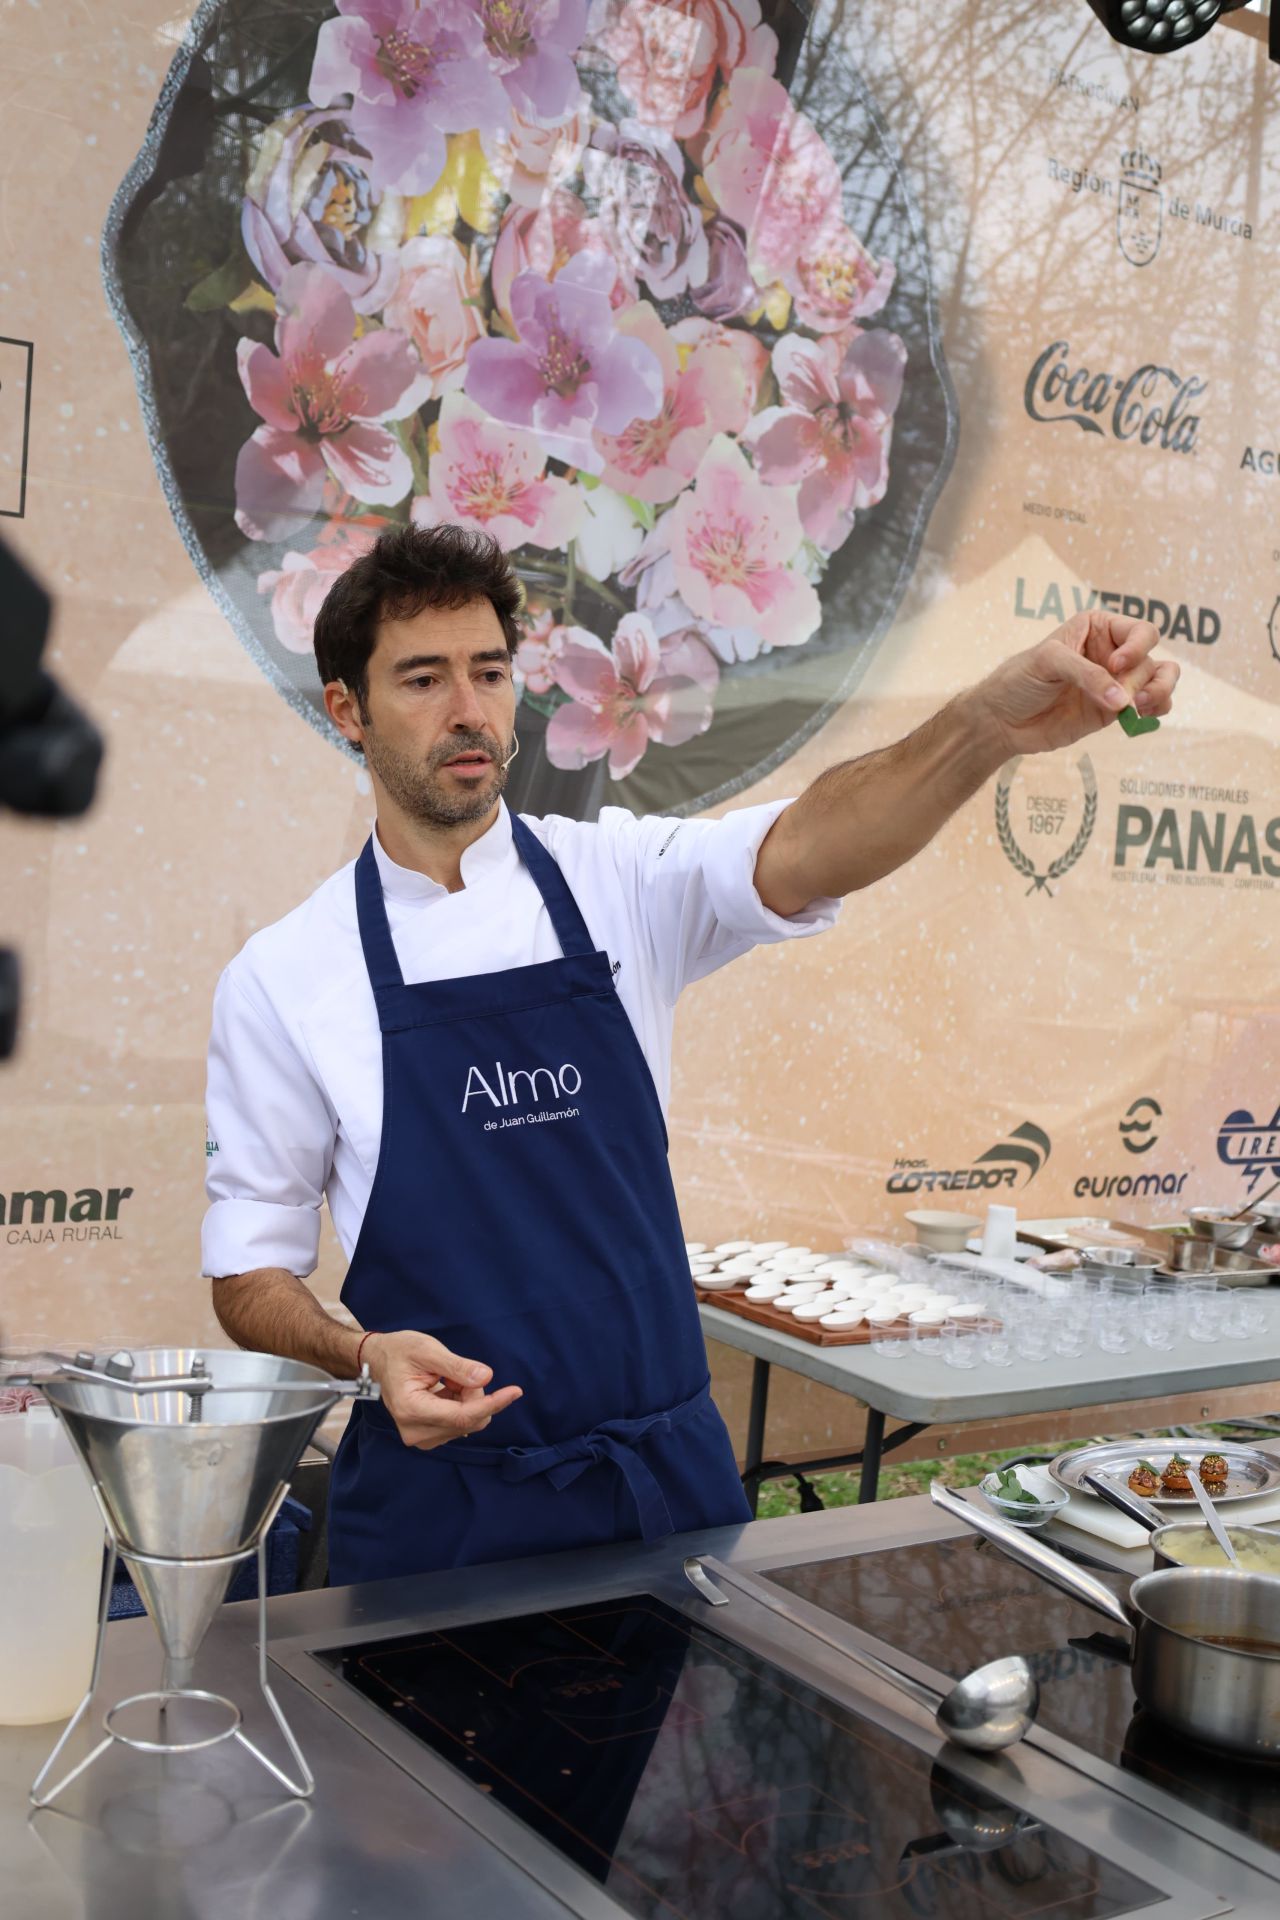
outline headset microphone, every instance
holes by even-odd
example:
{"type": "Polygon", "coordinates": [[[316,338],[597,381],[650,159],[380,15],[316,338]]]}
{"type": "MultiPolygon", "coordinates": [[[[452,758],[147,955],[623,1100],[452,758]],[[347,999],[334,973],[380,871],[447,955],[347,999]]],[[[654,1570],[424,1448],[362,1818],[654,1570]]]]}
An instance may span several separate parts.
{"type": "Polygon", "coordinates": [[[504,771],[508,768],[520,750],[520,744],[518,735],[513,737],[513,747],[509,756],[503,760],[501,764],[504,771]]]}

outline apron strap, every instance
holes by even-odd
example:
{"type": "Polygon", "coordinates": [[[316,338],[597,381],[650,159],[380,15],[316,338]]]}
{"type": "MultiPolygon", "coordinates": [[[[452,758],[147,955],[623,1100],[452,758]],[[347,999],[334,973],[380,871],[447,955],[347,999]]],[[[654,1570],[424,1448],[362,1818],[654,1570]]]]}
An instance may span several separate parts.
{"type": "Polygon", "coordinates": [[[643,1541],[650,1542],[669,1536],[675,1528],[659,1482],[634,1449],[637,1442],[651,1432],[667,1432],[690,1421],[710,1403],[710,1382],[695,1395],[673,1408],[646,1417],[606,1421],[588,1433],[555,1446],[502,1448],[451,1442],[438,1455],[446,1463],[500,1469],[503,1480],[514,1484],[545,1474],[557,1492],[569,1486],[590,1467],[609,1461],[622,1475],[636,1509],[643,1541]]]}
{"type": "Polygon", "coordinates": [[[375,993],[381,988],[402,988],[404,981],[390,929],[371,835],[355,864],[355,886],[358,926],[370,981],[375,993]]]}
{"type": "MultiPolygon", "coordinates": [[[[596,950],[586,923],[557,863],[518,815],[511,814],[512,842],[539,890],[565,958],[592,954],[596,950]]],[[[371,834],[355,865],[355,885],[358,925],[371,985],[376,993],[383,988],[398,989],[405,985],[390,929],[371,834]]]]}
{"type": "Polygon", "coordinates": [[[513,840],[520,857],[542,895],[565,958],[591,954],[595,947],[578,905],[557,863],[541,842],[514,812],[511,817],[513,840]]]}

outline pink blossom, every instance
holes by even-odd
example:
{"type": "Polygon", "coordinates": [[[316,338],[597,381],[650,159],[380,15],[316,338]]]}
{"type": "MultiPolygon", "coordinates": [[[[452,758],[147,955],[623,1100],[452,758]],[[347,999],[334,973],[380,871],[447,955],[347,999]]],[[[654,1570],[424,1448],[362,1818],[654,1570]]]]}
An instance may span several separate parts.
{"type": "Polygon", "coordinates": [[[571,698],[557,709],[547,725],[546,744],[547,759],[561,769],[578,769],[609,754],[609,775],[619,781],[634,769],[652,741],[674,747],[707,730],[712,720],[719,669],[715,658],[695,634],[681,633],[660,642],[647,615],[635,611],[618,622],[611,649],[583,628],[567,628],[553,662],[555,681],[571,698]]]}
{"type": "Polygon", "coordinates": [[[582,155],[591,136],[592,114],[589,102],[581,92],[562,117],[552,120],[527,119],[518,112],[513,113],[509,129],[479,130],[489,166],[511,201],[524,208],[539,208],[556,189],[564,187],[580,170],[582,155]]]}
{"type": "Polygon", "coordinates": [[[558,624],[549,608],[542,608],[535,616],[525,618],[523,635],[517,646],[515,664],[529,692],[541,696],[549,694],[555,685],[554,663],[564,644],[566,636],[581,631],[558,624]]]}
{"type": "Polygon", "coordinates": [[[691,316],[670,328],[670,335],[684,354],[688,350],[712,344],[723,346],[736,356],[745,384],[746,404],[749,413],[755,411],[761,383],[769,368],[769,351],[755,334],[744,328],[729,326],[712,319],[691,316]]]}
{"type": "MultiPolygon", "coordinates": [[[[504,216],[491,262],[490,282],[497,311],[511,325],[511,289],[519,274],[532,271],[551,281],[578,255],[589,251],[611,259],[595,220],[589,217],[581,198],[565,189],[557,187],[538,208],[510,206],[504,216]]],[[[609,289],[610,304],[617,309],[635,299],[636,286],[614,261],[614,279],[609,289]]]]}
{"type": "Polygon", "coordinates": [[[467,362],[466,393],[496,419],[534,430],[545,453],[594,473],[604,464],[591,439],[595,430],[616,434],[638,418],[652,418],[660,408],[663,388],[661,368],[650,347],[617,331],[609,296],[614,277],[613,262],[600,254],[586,253],[573,258],[553,282],[531,272],[518,276],[511,289],[512,320],[519,339],[484,338],[473,347],[467,362]]]}
{"type": "Polygon", "coordinates": [[[277,640],[289,651],[305,654],[313,652],[315,620],[332,584],[354,561],[374,544],[379,523],[373,525],[330,521],[315,548],[307,555],[291,549],[285,553],[281,569],[263,572],[258,579],[259,593],[271,593],[271,614],[277,640]]]}
{"type": "Polygon", "coordinates": [[[411,516],[417,525],[456,524],[491,534],[507,550],[529,543],[548,549],[563,549],[574,536],[581,518],[581,494],[564,479],[546,475],[546,455],[535,435],[495,422],[462,394],[446,395],[438,420],[439,446],[430,461],[428,494],[415,499],[411,516]]]}
{"type": "Polygon", "coordinates": [[[485,330],[482,302],[483,279],[474,245],[468,252],[448,234],[413,238],[400,251],[400,285],[384,311],[388,324],[403,330],[412,339],[437,395],[461,386],[466,355],[485,330]]]}
{"type": "Polygon", "coordinates": [[[740,433],[750,414],[742,363],[730,347],[710,339],[694,347],[682,369],[680,350],[650,303],[641,302],[618,316],[618,333],[643,341],[657,358],[663,377],[663,402],[654,417],[633,421],[620,435],[595,434],[595,442],[606,463],[602,477],[609,485],[640,500],[654,504],[671,500],[693,478],[703,454],[717,433],[740,433]]]}
{"type": "Polygon", "coordinates": [[[697,620],[726,627],[753,625],[768,646],[800,645],[812,636],[820,622],[820,607],[815,589],[792,565],[804,537],[794,492],[767,485],[753,475],[744,455],[730,439],[718,436],[702,460],[693,489],[682,494],[670,512],[670,549],[676,590],[697,620]]]}
{"type": "Polygon", "coordinates": [[[281,540],[301,528],[321,504],[327,470],[350,495],[371,504],[393,506],[408,493],[413,471],[399,440],[381,423],[407,418],[430,394],[430,383],[407,336],[393,329],[374,330],[355,340],[356,315],[350,299],[326,268],[301,264],[290,269],[278,289],[274,348],[242,338],[237,349],[238,369],[247,397],[264,421],[240,450],[235,473],[237,525],[252,539],[281,540]]]}
{"type": "Polygon", "coordinates": [[[587,0],[470,0],[482,29],[485,54],[515,109],[525,115],[553,119],[564,113],[579,90],[574,57],[586,31],[587,0]]]}
{"type": "Polygon", "coordinates": [[[792,106],[785,87],[766,73],[742,68],[735,75],[712,116],[704,160],[705,181],[722,212],[745,232],[751,272],[761,287],[791,272],[809,234],[832,227],[841,217],[841,178],[835,159],[810,121],[792,106]]]}
{"type": "Polygon", "coordinates": [[[594,35],[595,43],[616,62],[620,87],[633,104],[635,118],[684,141],[703,127],[709,96],[718,79],[745,67],[772,73],[777,57],[777,39],[771,28],[763,24],[758,0],[612,0],[601,28],[594,35]]]}
{"type": "Polygon", "coordinates": [[[825,229],[804,247],[784,282],[793,296],[796,318],[811,329],[830,335],[881,311],[893,286],[895,270],[891,262],[876,263],[846,223],[840,221],[825,229]]]}
{"type": "Polygon", "coordinates": [[[798,510],[807,536],[826,551],[834,551],[852,532],[856,511],[882,499],[887,484],[892,418],[901,394],[906,351],[898,336],[880,330],[858,334],[844,353],[832,337],[813,342],[796,335],[785,336],[774,349],[773,362],[784,404],[756,415],[745,437],[763,481],[788,488],[799,482],[798,510]]]}
{"type": "Polygon", "coordinates": [[[638,609],[647,612],[660,640],[681,631],[696,632],[721,662],[751,661],[763,652],[771,651],[755,625],[724,626],[697,619],[676,591],[674,562],[670,551],[670,515],[661,516],[636,555],[618,574],[619,584],[634,591],[638,609]]]}
{"type": "Polygon", "coordinates": [[[375,186],[411,193],[429,192],[443,171],[447,155],[445,135],[487,124],[504,124],[509,115],[508,100],[485,52],[481,21],[465,0],[435,0],[420,8],[414,0],[337,0],[339,17],[325,20],[318,33],[309,92],[316,106],[346,105],[351,128],[370,155],[369,176],[375,186]]]}

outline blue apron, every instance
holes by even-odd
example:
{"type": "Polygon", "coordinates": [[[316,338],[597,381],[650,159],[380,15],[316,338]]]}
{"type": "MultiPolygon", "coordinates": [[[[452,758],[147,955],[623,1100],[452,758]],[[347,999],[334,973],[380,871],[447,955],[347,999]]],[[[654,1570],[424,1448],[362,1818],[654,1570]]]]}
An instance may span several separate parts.
{"type": "Polygon", "coordinates": [[[331,1469],[329,1575],[336,1585],[746,1521],[750,1516],[726,1430],[710,1396],[708,1367],[667,1156],[667,1133],[654,1083],[603,952],[597,951],[557,863],[519,818],[512,816],[513,844],[541,894],[564,955],[559,960],[427,984],[405,985],[390,932],[371,841],[354,870],[359,930],[382,1033],[384,1110],[377,1171],[341,1298],[366,1330],[430,1332],[454,1352],[493,1367],[493,1387],[520,1384],[524,1395],[478,1438],[424,1451],[406,1447],[380,1404],[357,1403],[331,1469]]]}

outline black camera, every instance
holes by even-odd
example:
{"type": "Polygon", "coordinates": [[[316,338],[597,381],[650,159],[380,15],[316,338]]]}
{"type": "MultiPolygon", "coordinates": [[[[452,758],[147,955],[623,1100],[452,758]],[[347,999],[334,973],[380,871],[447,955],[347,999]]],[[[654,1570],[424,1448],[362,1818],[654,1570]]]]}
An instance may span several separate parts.
{"type": "MultiPolygon", "coordinates": [[[[93,800],[104,749],[99,731],[41,665],[51,614],[51,598],[11,551],[0,542],[0,805],[27,815],[66,819],[84,813],[93,800]]],[[[14,950],[0,947],[0,1059],[11,1055],[16,1041],[20,995],[19,963],[14,950]]]]}

